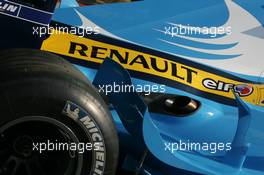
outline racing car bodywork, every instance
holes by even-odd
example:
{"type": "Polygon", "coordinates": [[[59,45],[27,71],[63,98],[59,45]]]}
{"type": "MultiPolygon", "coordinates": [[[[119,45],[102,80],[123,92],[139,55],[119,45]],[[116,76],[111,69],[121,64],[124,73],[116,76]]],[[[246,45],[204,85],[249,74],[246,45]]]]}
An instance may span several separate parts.
{"type": "MultiPolygon", "coordinates": [[[[125,158],[121,163],[124,168],[143,174],[162,175],[199,173],[200,174],[264,174],[264,130],[262,125],[264,121],[264,63],[263,59],[264,31],[264,2],[260,0],[245,1],[241,0],[191,0],[187,1],[157,0],[147,0],[125,3],[120,3],[86,6],[81,6],[74,0],[62,0],[61,6],[57,8],[51,18],[51,13],[54,3],[41,10],[34,10],[38,18],[29,20],[28,16],[22,13],[29,14],[33,12],[0,12],[0,19],[12,19],[9,27],[1,27],[1,33],[10,32],[1,44],[1,48],[20,47],[34,48],[54,53],[64,58],[73,64],[97,87],[107,93],[110,109],[118,130],[120,142],[124,149],[125,158]],[[119,85],[150,87],[156,86],[157,91],[145,91],[141,89],[141,93],[129,92],[116,93],[113,89],[102,89],[114,84],[119,85]],[[19,32],[11,39],[14,32],[10,26],[16,26],[19,20],[28,20],[28,26],[20,30],[32,32],[32,28],[36,29],[34,37],[30,37],[19,32]],[[185,30],[184,34],[179,32],[180,28],[185,30]],[[196,34],[196,29],[201,29],[200,33],[196,34]],[[24,40],[29,37],[33,41],[24,40]],[[22,41],[14,43],[15,39],[22,41]]],[[[2,5],[5,2],[16,5],[22,10],[27,5],[1,0],[2,5]]]]}

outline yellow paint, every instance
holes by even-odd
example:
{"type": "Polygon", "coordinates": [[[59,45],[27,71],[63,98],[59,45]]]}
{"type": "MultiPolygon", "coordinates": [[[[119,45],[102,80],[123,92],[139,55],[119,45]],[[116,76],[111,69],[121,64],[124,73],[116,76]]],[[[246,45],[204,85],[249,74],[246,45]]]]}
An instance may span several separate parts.
{"type": "MultiPolygon", "coordinates": [[[[153,75],[167,79],[169,79],[185,85],[193,87],[199,91],[203,91],[208,93],[215,94],[225,97],[229,98],[234,99],[234,94],[230,89],[228,92],[212,89],[206,88],[203,84],[203,79],[209,78],[217,82],[221,81],[227,84],[238,85],[247,83],[240,82],[217,75],[213,73],[208,72],[186,65],[160,57],[129,49],[122,47],[109,44],[69,34],[58,34],[54,34],[44,41],[41,49],[47,51],[71,57],[78,59],[92,62],[97,63],[102,63],[104,58],[109,57],[113,51],[117,51],[122,57],[128,56],[128,59],[126,63],[121,63],[116,55],[112,55],[114,60],[120,63],[126,69],[153,75]],[[71,42],[85,45],[89,49],[85,50],[85,55],[82,55],[77,51],[82,49],[82,46],[77,45],[74,53],[69,53],[71,42]],[[161,69],[165,69],[165,64],[168,64],[168,70],[165,72],[155,70],[151,64],[151,58],[157,62],[157,66],[161,69]],[[172,73],[173,65],[176,65],[177,71],[177,75],[172,73]],[[95,49],[93,48],[97,48],[96,57],[99,58],[92,57],[92,53],[95,49]],[[137,63],[143,60],[142,59],[146,61],[147,68],[144,67],[142,63],[137,63]],[[188,75],[188,71],[192,71],[191,75],[192,76],[188,75]],[[187,81],[191,77],[193,81],[187,81]],[[141,59],[137,58],[141,56],[141,59]]],[[[240,97],[244,100],[250,103],[257,105],[264,106],[264,105],[259,102],[264,99],[263,91],[264,87],[263,85],[255,84],[247,84],[254,88],[253,92],[249,95],[245,97],[240,97]],[[262,89],[261,94],[263,95],[260,95],[260,89],[262,89]]]]}

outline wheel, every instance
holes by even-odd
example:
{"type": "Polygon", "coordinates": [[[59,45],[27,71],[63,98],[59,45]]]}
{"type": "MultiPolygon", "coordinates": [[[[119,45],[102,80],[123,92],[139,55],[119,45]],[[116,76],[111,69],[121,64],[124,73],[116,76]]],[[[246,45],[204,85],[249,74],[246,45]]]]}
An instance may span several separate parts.
{"type": "Polygon", "coordinates": [[[44,175],[114,175],[118,160],[118,139],[116,129],[110,113],[107,107],[97,91],[81,72],[80,72],[72,65],[63,59],[53,54],[36,50],[20,49],[1,51],[0,56],[0,170],[0,174],[13,175],[31,175],[35,174],[44,175]]]}

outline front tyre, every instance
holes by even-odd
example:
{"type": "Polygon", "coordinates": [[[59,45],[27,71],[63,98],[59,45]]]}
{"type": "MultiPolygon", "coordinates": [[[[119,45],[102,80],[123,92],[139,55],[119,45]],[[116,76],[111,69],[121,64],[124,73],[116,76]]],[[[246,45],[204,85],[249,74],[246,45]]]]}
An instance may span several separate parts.
{"type": "Polygon", "coordinates": [[[97,91],[79,71],[69,63],[59,57],[49,53],[35,50],[19,49],[0,52],[0,174],[13,175],[29,175],[33,174],[48,175],[114,175],[118,160],[118,140],[116,130],[110,113],[107,107],[97,91]]]}

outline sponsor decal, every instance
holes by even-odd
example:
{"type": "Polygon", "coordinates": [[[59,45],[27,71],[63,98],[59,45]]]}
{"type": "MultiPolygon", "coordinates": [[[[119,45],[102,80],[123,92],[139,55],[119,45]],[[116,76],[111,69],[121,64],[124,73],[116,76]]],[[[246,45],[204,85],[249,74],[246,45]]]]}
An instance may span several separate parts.
{"type": "Polygon", "coordinates": [[[215,90],[225,92],[230,92],[230,90],[234,90],[234,92],[238,94],[240,97],[249,96],[253,91],[253,87],[249,85],[245,84],[235,85],[236,84],[227,83],[220,81],[216,81],[210,78],[207,78],[203,80],[203,84],[206,88],[215,90]]]}
{"type": "Polygon", "coordinates": [[[240,95],[241,96],[246,96],[250,95],[253,91],[253,87],[249,85],[238,85],[234,86],[234,91],[240,95]]]}
{"type": "Polygon", "coordinates": [[[79,120],[87,129],[89,133],[90,138],[92,141],[95,147],[95,149],[93,149],[93,164],[94,166],[92,172],[93,175],[103,175],[104,169],[105,168],[106,152],[105,146],[104,139],[101,132],[99,126],[98,128],[97,124],[86,111],[77,105],[69,101],[68,100],[63,110],[63,114],[64,114],[69,117],[76,121],[77,120],[79,120]]]}
{"type": "Polygon", "coordinates": [[[43,25],[47,25],[49,24],[53,13],[48,12],[37,9],[20,4],[4,0],[0,0],[0,14],[6,15],[12,17],[17,18],[22,20],[31,22],[37,24],[43,25]]]}
{"type": "Polygon", "coordinates": [[[114,59],[127,68],[133,70],[136,68],[136,70],[140,70],[144,72],[149,72],[155,74],[163,74],[163,76],[169,76],[174,79],[181,81],[187,84],[192,84],[193,78],[198,73],[194,69],[174,62],[170,62],[165,59],[159,60],[159,58],[138,52],[131,52],[131,50],[121,50],[118,48],[113,47],[113,48],[94,43],[94,45],[90,45],[92,43],[87,43],[88,45],[82,43],[72,42],[71,40],[69,47],[68,54],[72,56],[77,55],[81,58],[88,60],[92,60],[98,63],[102,63],[106,57],[110,57],[114,59]]]}
{"type": "Polygon", "coordinates": [[[77,61],[87,62],[87,67],[90,63],[101,64],[108,56],[120,64],[126,69],[130,71],[134,71],[143,75],[150,75],[159,78],[162,84],[170,86],[166,80],[174,82],[180,85],[184,85],[186,87],[190,87],[195,89],[191,92],[197,95],[201,95],[201,92],[219,96],[233,100],[235,99],[232,89],[241,96],[242,99],[249,103],[264,105],[259,103],[258,99],[259,95],[257,91],[263,85],[244,82],[222,76],[217,74],[212,71],[210,72],[193,65],[191,63],[185,64],[176,60],[174,60],[165,57],[143,52],[135,48],[136,46],[132,49],[124,46],[118,46],[114,44],[110,44],[105,41],[99,41],[89,38],[81,38],[75,35],[63,33],[57,35],[55,31],[49,38],[44,41],[41,50],[43,50],[55,53],[69,57],[77,61]]]}
{"type": "Polygon", "coordinates": [[[18,14],[19,8],[20,10],[20,5],[6,1],[2,0],[0,2],[0,13],[3,13],[8,14],[13,16],[17,16],[18,14]]]}

